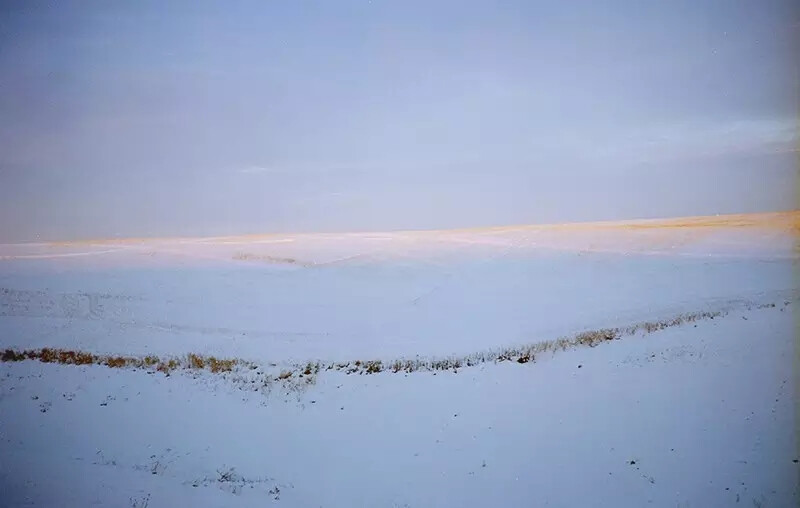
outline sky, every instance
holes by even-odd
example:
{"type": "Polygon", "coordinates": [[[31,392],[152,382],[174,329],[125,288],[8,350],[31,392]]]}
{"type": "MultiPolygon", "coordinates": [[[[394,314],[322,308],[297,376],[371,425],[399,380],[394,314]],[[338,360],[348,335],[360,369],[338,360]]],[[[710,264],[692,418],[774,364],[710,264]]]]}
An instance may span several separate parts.
{"type": "Polygon", "coordinates": [[[2,2],[0,9],[0,243],[124,236],[186,236],[249,233],[418,229],[645,218],[797,209],[800,90],[800,2],[762,0],[568,2],[554,1],[225,1],[161,1],[2,2]]]}

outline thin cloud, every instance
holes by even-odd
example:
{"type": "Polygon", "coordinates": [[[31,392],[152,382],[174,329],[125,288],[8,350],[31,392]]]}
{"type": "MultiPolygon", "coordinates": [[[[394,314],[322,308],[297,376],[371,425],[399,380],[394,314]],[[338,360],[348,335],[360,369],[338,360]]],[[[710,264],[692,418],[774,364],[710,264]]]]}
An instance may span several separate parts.
{"type": "Polygon", "coordinates": [[[305,163],[282,166],[267,166],[253,165],[241,167],[234,169],[237,173],[250,175],[265,174],[300,174],[357,173],[372,170],[376,170],[382,167],[374,164],[325,164],[317,165],[305,163]]]}
{"type": "Polygon", "coordinates": [[[642,136],[641,141],[635,137],[630,140],[629,148],[631,153],[637,153],[642,162],[647,162],[703,159],[736,155],[797,152],[798,128],[791,122],[780,119],[762,121],[742,121],[704,126],[676,125],[662,126],[642,136]]]}
{"type": "Polygon", "coordinates": [[[285,169],[263,166],[257,166],[256,165],[243,167],[238,169],[237,172],[243,174],[269,174],[284,173],[287,171],[285,169]]]}

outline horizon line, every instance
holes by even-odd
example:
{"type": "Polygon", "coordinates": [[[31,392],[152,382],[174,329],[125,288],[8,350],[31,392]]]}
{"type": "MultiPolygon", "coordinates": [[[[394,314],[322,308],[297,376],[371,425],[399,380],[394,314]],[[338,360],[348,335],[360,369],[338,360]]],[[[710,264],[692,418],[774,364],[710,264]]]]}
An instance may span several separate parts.
{"type": "Polygon", "coordinates": [[[215,235],[194,235],[113,237],[67,240],[44,240],[0,243],[5,246],[20,245],[60,245],[122,242],[126,243],[137,242],[188,240],[196,241],[222,239],[234,239],[272,237],[293,237],[343,235],[419,234],[464,233],[468,232],[495,233],[526,229],[577,228],[583,227],[616,229],[621,228],[640,227],[644,229],[671,228],[727,227],[784,226],[800,231],[800,209],[782,211],[680,216],[670,217],[591,221],[578,221],[559,223],[535,223],[453,228],[379,230],[345,231],[332,232],[250,233],[215,235]]]}

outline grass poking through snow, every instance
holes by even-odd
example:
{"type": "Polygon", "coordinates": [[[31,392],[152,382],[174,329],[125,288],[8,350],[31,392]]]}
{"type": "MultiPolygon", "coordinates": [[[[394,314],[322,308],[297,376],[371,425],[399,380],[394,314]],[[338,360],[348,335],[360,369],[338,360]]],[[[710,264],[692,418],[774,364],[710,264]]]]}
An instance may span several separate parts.
{"type": "Polygon", "coordinates": [[[162,359],[156,356],[150,355],[144,357],[109,355],[97,355],[87,352],[50,348],[42,348],[19,351],[7,348],[0,357],[3,362],[11,362],[27,360],[38,360],[44,363],[57,363],[67,365],[102,365],[112,368],[137,368],[155,370],[166,374],[178,369],[207,370],[214,373],[231,371],[239,364],[248,363],[235,359],[219,359],[215,357],[190,354],[183,358],[178,357],[162,359]]]}
{"type": "MultiPolygon", "coordinates": [[[[444,358],[427,358],[399,359],[388,363],[377,359],[367,361],[357,360],[349,362],[310,362],[292,365],[276,371],[277,364],[269,364],[272,369],[239,359],[225,359],[191,353],[183,357],[162,358],[152,355],[142,356],[97,355],[88,352],[48,348],[25,350],[7,349],[0,354],[0,360],[7,362],[30,360],[67,365],[102,365],[111,368],[141,369],[152,372],[157,371],[168,375],[174,371],[205,371],[216,374],[234,372],[242,373],[233,379],[258,388],[269,388],[274,380],[295,389],[314,384],[317,374],[322,370],[333,370],[353,374],[367,375],[385,372],[399,373],[453,371],[489,362],[535,363],[538,357],[578,347],[593,347],[629,336],[650,334],[667,328],[723,316],[736,309],[759,309],[776,307],[775,303],[760,304],[748,302],[736,302],[717,310],[713,310],[681,314],[665,320],[640,322],[626,327],[606,328],[581,332],[571,336],[536,342],[525,345],[444,358]]],[[[786,306],[791,302],[787,301],[782,306],[786,306]]]]}

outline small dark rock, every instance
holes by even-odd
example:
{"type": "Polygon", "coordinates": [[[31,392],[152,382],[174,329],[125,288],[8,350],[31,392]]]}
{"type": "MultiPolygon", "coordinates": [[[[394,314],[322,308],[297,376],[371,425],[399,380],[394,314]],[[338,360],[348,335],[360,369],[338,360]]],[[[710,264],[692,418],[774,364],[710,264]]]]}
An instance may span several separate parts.
{"type": "Polygon", "coordinates": [[[634,460],[630,460],[629,463],[631,465],[635,465],[636,463],[636,461],[634,460]]]}
{"type": "Polygon", "coordinates": [[[582,368],[582,364],[580,364],[576,367],[578,368],[582,368]]]}
{"type": "Polygon", "coordinates": [[[793,463],[797,463],[800,461],[797,459],[793,459],[793,463]]]}

